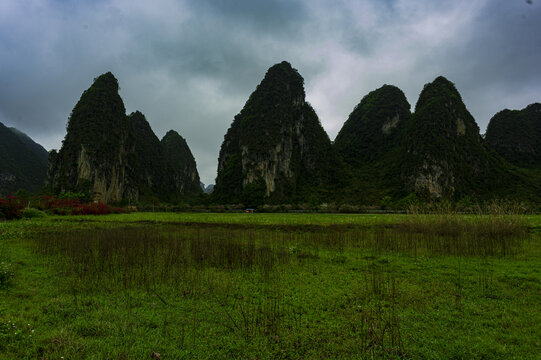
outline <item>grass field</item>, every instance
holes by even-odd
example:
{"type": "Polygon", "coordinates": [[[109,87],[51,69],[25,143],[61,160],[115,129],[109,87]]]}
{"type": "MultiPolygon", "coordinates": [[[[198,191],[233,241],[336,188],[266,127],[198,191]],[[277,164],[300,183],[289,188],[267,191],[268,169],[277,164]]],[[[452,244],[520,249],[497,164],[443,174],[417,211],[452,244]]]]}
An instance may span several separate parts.
{"type": "Polygon", "coordinates": [[[541,347],[541,216],[285,214],[136,213],[119,215],[50,217],[0,223],[0,359],[234,359],[325,359],[329,358],[364,359],[540,359],[541,347]]]}

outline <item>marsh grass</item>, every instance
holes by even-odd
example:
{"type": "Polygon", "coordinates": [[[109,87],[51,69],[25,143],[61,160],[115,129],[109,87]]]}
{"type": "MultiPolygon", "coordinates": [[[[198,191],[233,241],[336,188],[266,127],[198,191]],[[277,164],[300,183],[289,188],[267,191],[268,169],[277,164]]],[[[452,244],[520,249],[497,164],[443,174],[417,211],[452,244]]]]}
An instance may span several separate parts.
{"type": "MultiPolygon", "coordinates": [[[[517,253],[529,235],[520,218],[512,216],[484,216],[462,219],[456,215],[442,214],[415,214],[407,221],[395,227],[379,226],[372,229],[362,228],[339,231],[309,231],[301,232],[267,231],[259,229],[238,230],[218,227],[201,228],[186,226],[165,226],[157,227],[145,226],[45,234],[35,241],[37,251],[46,254],[59,255],[52,260],[62,266],[64,272],[75,274],[77,278],[91,284],[130,287],[143,285],[147,287],[156,284],[176,286],[183,282],[193,283],[195,274],[205,267],[228,271],[255,272],[267,280],[275,268],[282,268],[294,260],[301,263],[318,259],[321,251],[330,251],[339,254],[350,248],[372,249],[378,252],[389,251],[411,255],[505,256],[517,253]]],[[[339,255],[333,258],[334,262],[346,261],[339,255]]]]}
{"type": "Polygon", "coordinates": [[[195,277],[201,269],[212,268],[225,271],[257,272],[265,279],[276,265],[288,264],[291,255],[280,241],[273,242],[274,236],[257,236],[254,231],[234,232],[227,229],[198,229],[183,227],[160,228],[158,232],[153,227],[131,227],[133,228],[101,229],[90,232],[86,231],[77,231],[60,234],[45,234],[36,242],[38,251],[44,254],[57,255],[51,259],[61,267],[65,273],[71,273],[81,280],[97,286],[108,285],[115,288],[120,286],[126,288],[155,285],[174,286],[187,282],[192,283],[199,280],[195,277]]]}
{"type": "Polygon", "coordinates": [[[455,211],[449,203],[438,204],[423,208],[413,206],[409,208],[409,217],[399,225],[400,233],[407,235],[413,234],[417,236],[417,243],[413,246],[421,245],[432,252],[451,255],[480,256],[502,256],[511,255],[517,251],[529,235],[526,220],[523,215],[524,210],[519,203],[506,203],[495,202],[487,204],[484,208],[478,207],[474,214],[463,215],[455,211]]]}
{"type": "MultiPolygon", "coordinates": [[[[137,338],[137,328],[145,324],[159,331],[160,337],[173,338],[182,349],[191,349],[187,356],[206,350],[207,333],[218,334],[242,348],[238,353],[247,354],[254,349],[267,349],[266,358],[280,357],[284,354],[295,353],[297,358],[363,355],[367,358],[408,358],[407,332],[411,327],[401,314],[414,298],[422,298],[424,294],[411,294],[405,275],[397,271],[392,259],[403,256],[409,264],[428,257],[458,259],[450,262],[449,277],[443,281],[441,295],[458,312],[463,312],[470,289],[460,263],[470,257],[485,263],[475,275],[475,285],[487,300],[495,294],[495,282],[488,258],[503,258],[518,254],[529,235],[519,215],[467,215],[417,212],[410,215],[400,224],[383,224],[322,228],[296,226],[291,228],[210,226],[147,224],[49,232],[43,232],[32,238],[30,243],[36,254],[47,260],[58,273],[66,293],[70,294],[72,310],[81,311],[103,297],[110,297],[123,313],[115,328],[120,340],[137,338]],[[328,281],[336,273],[347,274],[355,286],[345,282],[347,300],[330,303],[317,311],[310,307],[319,306],[312,293],[302,293],[304,282],[312,279],[322,287],[319,297],[333,299],[334,294],[326,294],[326,285],[336,290],[340,286],[328,281]],[[316,355],[302,344],[307,335],[314,336],[313,342],[349,341],[349,348],[340,352],[335,349],[316,355]],[[326,317],[337,316],[338,340],[318,323],[326,317]],[[140,312],[145,301],[150,301],[157,315],[147,320],[140,312]],[[333,309],[332,315],[326,314],[326,307],[333,309]]],[[[102,337],[111,331],[103,322],[76,327],[76,331],[89,337],[102,337]]]]}

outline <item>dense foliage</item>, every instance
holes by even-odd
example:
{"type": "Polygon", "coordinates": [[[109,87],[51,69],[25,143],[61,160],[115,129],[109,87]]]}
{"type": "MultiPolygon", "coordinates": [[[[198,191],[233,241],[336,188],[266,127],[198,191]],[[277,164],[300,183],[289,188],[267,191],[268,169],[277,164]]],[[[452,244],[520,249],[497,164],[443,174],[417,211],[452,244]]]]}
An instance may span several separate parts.
{"type": "Polygon", "coordinates": [[[169,130],[161,141],[161,146],[168,164],[173,176],[173,181],[176,188],[182,195],[192,196],[202,194],[202,190],[200,186],[200,180],[196,165],[195,159],[185,139],[177,132],[173,130],[169,130]]]}
{"type": "Polygon", "coordinates": [[[26,200],[13,195],[9,195],[3,198],[0,198],[0,219],[5,218],[6,220],[19,219],[22,215],[23,210],[27,204],[26,200]]]}
{"type": "MultiPolygon", "coordinates": [[[[186,183],[186,179],[180,177],[189,175],[176,171],[176,167],[183,167],[184,152],[176,157],[177,164],[171,164],[168,157],[173,156],[174,148],[165,149],[152,130],[144,115],[138,111],[126,116],[123,102],[118,93],[118,81],[110,72],[96,78],[92,86],[84,92],[72,113],[68,123],[66,136],[59,152],[52,151],[49,156],[48,182],[53,193],[62,193],[68,191],[82,192],[95,199],[105,202],[128,200],[134,201],[157,198],[168,201],[177,201],[185,195],[202,193],[199,186],[187,190],[178,186],[178,182],[186,183]]],[[[194,165],[189,181],[196,177],[198,185],[198,175],[194,165]]],[[[186,158],[185,163],[193,161],[192,157],[186,158]]]]}
{"type": "Polygon", "coordinates": [[[271,67],[234,120],[224,139],[219,156],[218,175],[212,198],[222,202],[244,202],[254,204],[261,202],[282,202],[306,198],[311,195],[325,194],[331,183],[339,177],[336,170],[337,160],[329,139],[312,107],[305,101],[304,80],[286,61],[271,67]]]}
{"type": "Polygon", "coordinates": [[[382,87],[369,93],[361,101],[354,109],[336,137],[334,144],[340,154],[348,164],[360,165],[366,162],[376,161],[397,146],[399,142],[395,134],[401,130],[403,123],[408,121],[410,116],[410,106],[403,92],[397,87],[390,85],[383,85],[382,87]]]}
{"type": "Polygon", "coordinates": [[[440,173],[438,181],[442,188],[442,195],[453,200],[466,196],[481,198],[507,197],[540,201],[541,191],[540,184],[522,171],[513,167],[489,148],[483,141],[479,133],[479,128],[474,119],[466,108],[454,84],[442,77],[438,77],[434,82],[426,85],[421,94],[407,132],[407,153],[412,155],[404,165],[405,170],[415,169],[412,176],[406,172],[406,178],[410,180],[410,189],[420,192],[415,186],[415,173],[426,173],[428,169],[437,167],[440,173]]]}
{"type": "Polygon", "coordinates": [[[271,67],[232,123],[221,146],[215,191],[208,197],[203,195],[194,158],[184,138],[172,129],[159,141],[143,114],[137,111],[127,116],[116,79],[110,72],[99,76],[83,94],[70,115],[66,136],[59,152],[53,150],[47,155],[44,149],[18,130],[0,125],[0,195],[13,192],[20,188],[35,192],[42,186],[48,156],[46,193],[61,196],[75,193],[82,194],[81,204],[95,199],[105,203],[140,202],[147,204],[170,203],[179,205],[240,204],[251,207],[292,205],[296,207],[319,209],[331,204],[339,208],[359,208],[360,204],[403,208],[413,202],[440,199],[481,201],[496,198],[516,199],[536,203],[541,202],[541,104],[535,103],[522,110],[504,110],[495,115],[489,125],[485,140],[481,137],[478,126],[464,104],[460,94],[453,83],[441,76],[423,87],[413,114],[404,93],[395,86],[385,85],[367,94],[354,109],[332,145],[311,105],[305,101],[304,80],[288,62],[282,62],[271,67]]]}
{"type": "Polygon", "coordinates": [[[397,87],[390,85],[383,85],[382,87],[369,93],[361,101],[354,109],[338,134],[335,140],[334,145],[349,167],[349,173],[348,185],[344,191],[344,198],[371,203],[377,203],[381,198],[389,197],[397,199],[407,195],[401,176],[401,165],[404,155],[405,136],[404,131],[405,125],[410,119],[410,106],[403,92],[397,87]]]}
{"type": "Polygon", "coordinates": [[[506,109],[498,113],[491,119],[487,128],[486,137],[487,143],[500,155],[510,162],[518,166],[524,167],[541,169],[541,103],[534,103],[521,110],[510,110],[506,109]]]}
{"type": "MultiPolygon", "coordinates": [[[[127,163],[127,131],[128,123],[126,118],[124,104],[118,93],[119,88],[117,79],[109,72],[96,78],[92,86],[85,91],[71,113],[67,127],[67,132],[55,163],[51,167],[57,169],[49,181],[56,192],[71,191],[100,192],[97,196],[107,201],[109,196],[105,191],[113,185],[113,171],[117,177],[119,172],[125,171],[121,164],[127,163]],[[95,189],[94,184],[97,180],[105,183],[102,189],[95,189]]],[[[128,196],[128,186],[120,190],[123,196],[128,196]]]]}
{"type": "Polygon", "coordinates": [[[513,167],[491,150],[481,138],[477,124],[466,108],[454,84],[441,76],[425,86],[417,103],[414,114],[410,115],[409,106],[404,95],[398,88],[387,85],[368,94],[354,110],[336,138],[335,146],[349,166],[349,184],[340,198],[353,199],[373,203],[380,199],[380,205],[385,206],[390,201],[396,203],[407,202],[408,197],[416,196],[422,199],[443,198],[456,200],[466,197],[479,199],[505,197],[539,201],[539,184],[523,170],[513,167]]]}
{"type": "Polygon", "coordinates": [[[128,211],[127,209],[113,206],[99,202],[83,202],[76,198],[75,199],[65,198],[57,198],[53,196],[41,196],[38,205],[39,209],[46,211],[53,214],[62,215],[101,215],[115,213],[123,213],[128,211]]]}
{"type": "Polygon", "coordinates": [[[138,189],[140,197],[149,196],[156,194],[164,197],[175,192],[173,181],[164,151],[159,140],[152,130],[144,115],[141,112],[137,111],[128,116],[130,129],[129,134],[131,142],[133,142],[133,151],[130,151],[128,160],[130,173],[128,176],[132,178],[138,189]]]}
{"type": "Polygon", "coordinates": [[[47,166],[47,151],[28,137],[27,135],[13,128],[9,128],[0,123],[0,195],[17,191],[19,189],[24,189],[30,191],[34,191],[38,190],[44,185],[47,166]]]}
{"type": "Polygon", "coordinates": [[[425,86],[421,93],[411,120],[407,127],[407,161],[404,165],[404,178],[410,182],[410,189],[418,191],[426,191],[427,195],[432,195],[430,186],[418,186],[414,184],[419,174],[425,173],[427,177],[433,176],[435,184],[441,187],[439,195],[450,198],[467,195],[478,195],[487,188],[493,179],[490,172],[490,161],[489,154],[483,145],[479,132],[479,128],[463,103],[461,97],[453,83],[441,76],[425,86]]]}

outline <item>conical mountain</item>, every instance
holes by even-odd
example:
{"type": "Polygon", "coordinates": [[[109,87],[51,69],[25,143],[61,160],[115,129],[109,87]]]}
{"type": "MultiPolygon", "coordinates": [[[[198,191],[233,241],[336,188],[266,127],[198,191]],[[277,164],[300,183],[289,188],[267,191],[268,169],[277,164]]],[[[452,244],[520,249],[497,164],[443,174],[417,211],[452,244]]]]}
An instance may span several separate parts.
{"type": "Polygon", "coordinates": [[[25,134],[14,128],[9,128],[0,123],[0,195],[14,192],[20,189],[30,191],[34,191],[40,189],[44,185],[47,166],[47,151],[25,134]]]}
{"type": "Polygon", "coordinates": [[[345,190],[345,198],[374,203],[386,195],[403,195],[405,191],[399,175],[400,171],[400,160],[403,156],[404,131],[405,125],[410,119],[410,106],[403,92],[397,87],[390,85],[383,85],[362,98],[361,102],[356,106],[338,134],[333,145],[349,167],[350,173],[349,185],[345,190]]]}
{"type": "Polygon", "coordinates": [[[242,110],[235,118],[224,138],[219,156],[218,173],[213,195],[218,201],[229,202],[257,203],[258,201],[283,202],[295,200],[303,200],[310,196],[318,196],[316,193],[329,184],[334,176],[333,172],[334,154],[329,138],[322,127],[314,110],[305,100],[304,81],[297,71],[284,61],[269,68],[264,78],[251,95],[242,110]]]}
{"type": "Polygon", "coordinates": [[[129,154],[134,151],[134,139],[129,136],[129,123],[126,116],[124,104],[118,93],[119,88],[117,79],[109,72],[95,79],[93,85],[84,92],[73,110],[68,122],[67,133],[57,157],[53,156],[51,160],[56,159],[57,163],[49,166],[55,174],[50,174],[49,182],[56,191],[80,191],[91,194],[95,199],[103,201],[119,201],[123,199],[137,199],[138,193],[134,179],[130,178],[129,159],[129,154]]]}
{"type": "Polygon", "coordinates": [[[397,87],[390,85],[383,85],[382,87],[371,92],[363,98],[350,115],[335,139],[334,144],[337,150],[347,163],[352,165],[375,161],[397,145],[394,138],[404,122],[408,122],[410,115],[410,106],[403,92],[397,87]]]}
{"type": "Polygon", "coordinates": [[[541,169],[541,103],[534,103],[521,110],[510,110],[506,109],[498,113],[490,120],[486,133],[486,140],[489,146],[494,149],[497,153],[511,163],[521,167],[541,169]]]}
{"type": "Polygon", "coordinates": [[[190,149],[185,139],[174,130],[169,130],[162,139],[161,142],[167,162],[172,174],[175,188],[180,194],[188,196],[199,195],[203,193],[201,188],[199,175],[196,166],[196,162],[190,149]]]}
{"type": "MultiPolygon", "coordinates": [[[[53,151],[49,154],[48,182],[54,192],[79,191],[91,195],[94,199],[106,202],[126,200],[143,200],[159,198],[168,201],[176,201],[186,194],[186,190],[178,186],[178,172],[170,163],[171,149],[163,146],[152,130],[144,115],[138,111],[126,116],[123,102],[118,93],[118,82],[111,73],[106,73],[95,79],[91,87],[82,94],[69,119],[66,136],[59,152],[53,151]]],[[[193,162],[194,176],[198,178],[197,171],[193,162]]],[[[183,148],[182,152],[190,151],[183,148]]]]}
{"type": "Polygon", "coordinates": [[[407,155],[403,164],[402,176],[406,183],[407,189],[425,196],[454,198],[466,195],[476,196],[485,193],[495,186],[494,179],[499,170],[496,159],[492,157],[484,146],[480,135],[478,126],[464,104],[461,97],[454,84],[445,78],[440,76],[431,83],[425,85],[416,104],[415,112],[408,123],[405,132],[406,147],[404,151],[407,155]]]}
{"type": "Polygon", "coordinates": [[[165,154],[160,141],[151,128],[144,115],[141,112],[137,111],[128,116],[129,128],[131,137],[129,142],[134,144],[133,152],[131,150],[128,161],[130,172],[127,176],[133,178],[138,187],[139,196],[146,196],[159,195],[166,196],[175,192],[175,190],[165,154]]]}

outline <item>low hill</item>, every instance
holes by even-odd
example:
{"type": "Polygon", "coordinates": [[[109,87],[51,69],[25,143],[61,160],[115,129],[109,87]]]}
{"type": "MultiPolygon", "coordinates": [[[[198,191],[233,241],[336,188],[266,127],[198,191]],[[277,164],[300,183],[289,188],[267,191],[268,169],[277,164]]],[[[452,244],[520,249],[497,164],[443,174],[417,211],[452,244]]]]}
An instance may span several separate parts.
{"type": "Polygon", "coordinates": [[[44,185],[46,174],[48,153],[43,147],[32,140],[29,136],[14,128],[8,128],[0,122],[0,194],[6,194],[15,192],[20,189],[28,191],[34,191],[38,190],[44,185]]]}

